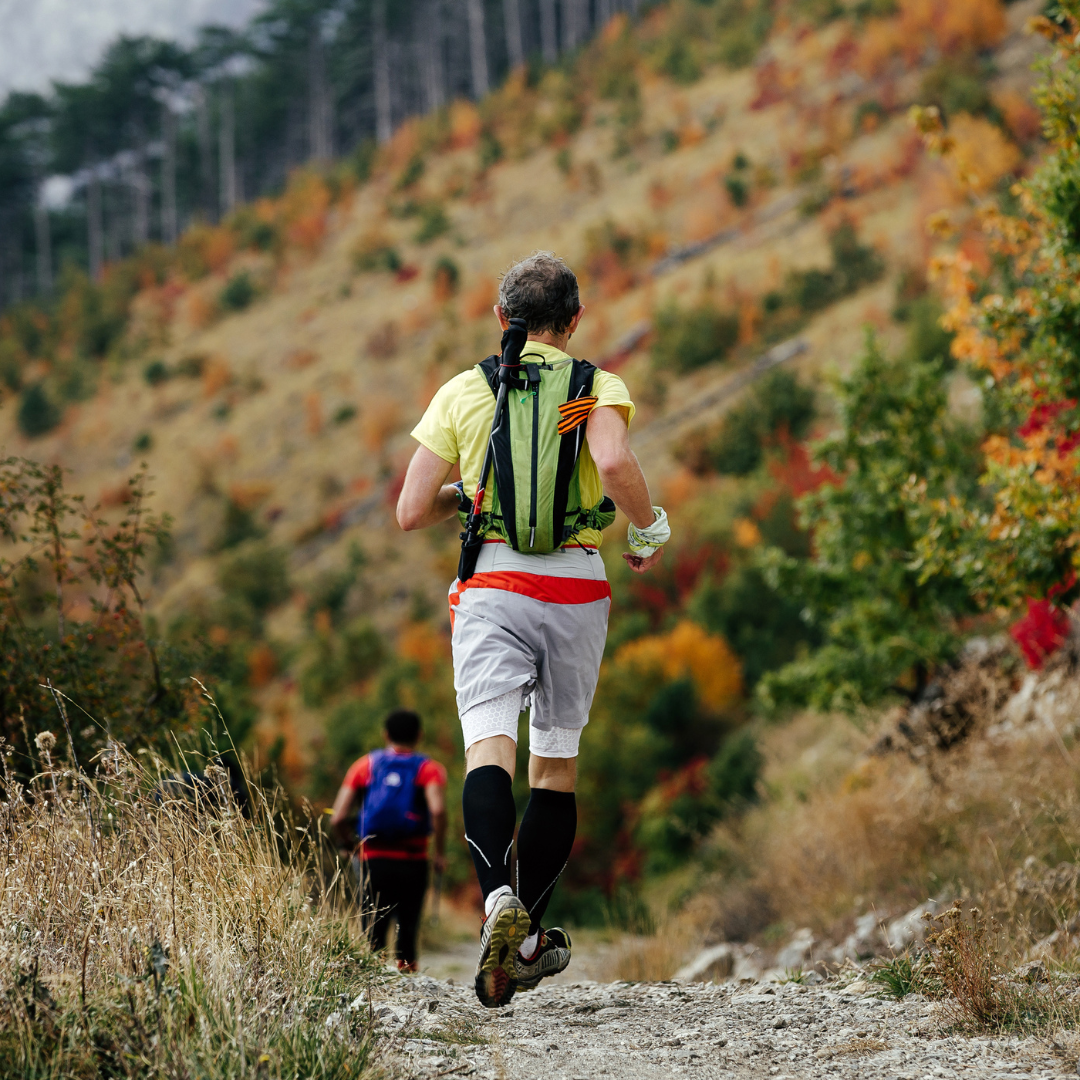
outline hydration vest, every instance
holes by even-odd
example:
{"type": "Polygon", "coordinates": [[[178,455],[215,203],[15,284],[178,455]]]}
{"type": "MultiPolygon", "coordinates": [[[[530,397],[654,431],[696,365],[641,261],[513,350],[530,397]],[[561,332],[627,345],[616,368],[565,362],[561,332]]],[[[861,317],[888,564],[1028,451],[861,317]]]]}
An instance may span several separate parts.
{"type": "MultiPolygon", "coordinates": [[[[483,535],[500,537],[516,551],[532,554],[545,554],[560,549],[584,528],[603,530],[615,520],[615,503],[607,496],[594,506],[582,507],[579,477],[580,452],[584,442],[586,421],[597,400],[591,393],[596,366],[570,357],[550,364],[540,354],[524,352],[520,358],[524,377],[511,382],[507,399],[507,422],[500,425],[494,436],[493,498],[491,510],[481,515],[483,535]]],[[[476,366],[497,399],[500,357],[494,354],[476,366]]],[[[463,526],[472,508],[467,499],[459,508],[463,526]]]]}
{"type": "Polygon", "coordinates": [[[424,792],[417,784],[418,771],[429,758],[421,754],[399,754],[389,750],[376,750],[369,755],[371,773],[358,818],[358,834],[362,840],[396,840],[427,836],[431,831],[431,821],[424,792]]]}

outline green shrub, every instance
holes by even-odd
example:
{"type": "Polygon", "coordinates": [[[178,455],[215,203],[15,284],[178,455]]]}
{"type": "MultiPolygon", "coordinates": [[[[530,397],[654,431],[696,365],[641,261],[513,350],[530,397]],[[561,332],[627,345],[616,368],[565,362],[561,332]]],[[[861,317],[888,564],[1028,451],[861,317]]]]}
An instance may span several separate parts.
{"type": "Polygon", "coordinates": [[[257,295],[257,288],[248,271],[242,269],[231,277],[219,295],[219,304],[226,311],[236,312],[244,310],[253,302],[257,295]]]}
{"type": "Polygon", "coordinates": [[[730,735],[724,742],[709,765],[709,775],[713,794],[724,806],[733,807],[756,801],[758,785],[765,760],[751,732],[744,729],[730,735]]]}
{"type": "Polygon", "coordinates": [[[742,207],[747,203],[749,196],[749,185],[743,177],[733,174],[728,174],[723,181],[733,205],[737,207],[742,207]]]}
{"type": "Polygon", "coordinates": [[[28,386],[22,393],[17,416],[17,423],[23,434],[29,438],[39,437],[54,429],[60,422],[62,418],[61,410],[53,403],[41,381],[28,386]]]}
{"type": "Polygon", "coordinates": [[[411,187],[421,179],[425,171],[425,163],[423,157],[419,154],[415,154],[405,166],[395,182],[395,190],[403,191],[411,187]]]}
{"type": "Polygon", "coordinates": [[[799,604],[771,589],[761,571],[754,567],[738,567],[727,574],[721,582],[708,581],[697,589],[689,605],[694,618],[712,632],[722,634],[742,662],[744,683],[748,689],[753,689],[765,673],[779,668],[795,659],[801,647],[818,645],[821,637],[801,619],[799,604]]]}
{"type": "Polygon", "coordinates": [[[974,54],[954,56],[942,60],[927,72],[922,81],[919,101],[925,104],[937,106],[947,120],[961,112],[977,115],[986,115],[996,119],[997,113],[992,100],[989,81],[993,73],[991,65],[974,54]]]}
{"type": "Polygon", "coordinates": [[[358,409],[353,403],[345,403],[338,407],[332,418],[332,422],[337,425],[346,423],[356,417],[358,409]]]}
{"type": "Polygon", "coordinates": [[[419,214],[421,221],[420,226],[414,236],[414,242],[422,244],[430,242],[447,233],[451,227],[451,223],[441,203],[435,202],[429,202],[422,205],[419,210],[419,214]]]}
{"type": "Polygon", "coordinates": [[[485,170],[502,160],[504,153],[502,145],[493,133],[485,129],[481,134],[480,138],[478,154],[480,169],[485,170]]]}
{"type": "Polygon", "coordinates": [[[257,523],[253,510],[230,499],[226,501],[225,512],[219,537],[214,546],[214,550],[221,551],[231,549],[248,540],[262,538],[265,530],[257,523]]]}
{"type": "Polygon", "coordinates": [[[739,477],[748,475],[758,467],[763,458],[762,435],[762,420],[760,411],[753,402],[731,410],[724,418],[715,437],[708,446],[708,464],[719,473],[739,477]]]}
{"type": "Polygon", "coordinates": [[[395,248],[389,244],[381,243],[367,247],[356,250],[353,257],[354,265],[358,271],[365,272],[384,271],[392,273],[396,273],[403,265],[401,257],[395,248]]]}
{"type": "Polygon", "coordinates": [[[222,561],[218,574],[218,585],[228,602],[244,607],[259,620],[269,611],[284,602],[292,592],[288,572],[288,558],[286,550],[255,540],[249,540],[233,554],[222,561]]]}
{"type": "Polygon", "coordinates": [[[871,247],[860,243],[855,226],[849,221],[844,221],[829,235],[829,244],[832,257],[832,267],[825,270],[817,268],[789,273],[785,290],[792,303],[805,314],[812,314],[855,292],[864,285],[880,279],[884,272],[884,263],[879,254],[871,247]]]}
{"type": "Polygon", "coordinates": [[[690,309],[680,310],[673,302],[659,311],[655,321],[655,338],[652,350],[653,363],[659,368],[683,372],[691,371],[710,363],[724,359],[737,342],[739,333],[739,319],[736,313],[720,309],[709,299],[703,299],[690,309]]]}
{"type": "Polygon", "coordinates": [[[170,378],[172,373],[167,365],[162,360],[156,359],[145,366],[143,373],[144,378],[148,385],[152,386],[156,386],[165,382],[170,378]]]}
{"type": "Polygon", "coordinates": [[[815,415],[815,396],[813,390],[801,384],[792,372],[777,369],[759,381],[746,401],[728,412],[713,435],[705,441],[703,452],[697,447],[691,455],[684,448],[684,455],[698,459],[690,466],[701,470],[712,469],[724,475],[747,476],[763,461],[764,445],[783,431],[797,440],[806,435],[815,415]]]}
{"type": "Polygon", "coordinates": [[[135,439],[132,444],[132,448],[135,453],[143,453],[149,451],[153,446],[153,437],[151,433],[147,431],[142,431],[135,439]]]}

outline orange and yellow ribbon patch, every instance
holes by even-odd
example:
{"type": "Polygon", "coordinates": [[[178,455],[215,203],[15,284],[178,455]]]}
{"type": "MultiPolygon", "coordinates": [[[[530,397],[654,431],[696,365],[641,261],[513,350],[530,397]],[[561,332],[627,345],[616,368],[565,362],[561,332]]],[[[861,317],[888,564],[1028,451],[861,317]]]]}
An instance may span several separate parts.
{"type": "Polygon", "coordinates": [[[560,436],[572,431],[585,422],[599,399],[595,396],[588,396],[571,400],[561,404],[558,407],[561,418],[557,428],[560,436]]]}

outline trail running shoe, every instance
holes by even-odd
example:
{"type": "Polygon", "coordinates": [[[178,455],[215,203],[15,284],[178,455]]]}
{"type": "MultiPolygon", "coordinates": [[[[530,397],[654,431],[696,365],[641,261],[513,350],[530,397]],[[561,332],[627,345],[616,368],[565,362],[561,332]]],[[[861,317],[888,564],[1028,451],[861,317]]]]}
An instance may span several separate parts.
{"type": "Polygon", "coordinates": [[[548,930],[542,930],[536,951],[531,958],[526,959],[518,955],[516,960],[517,978],[517,990],[524,991],[534,989],[540,982],[542,978],[554,975],[566,969],[570,962],[572,946],[570,936],[563,928],[552,928],[548,930]]]}
{"type": "Polygon", "coordinates": [[[530,918],[521,901],[513,894],[507,893],[499,897],[491,913],[484,921],[481,936],[481,950],[475,977],[475,988],[478,999],[485,1007],[494,1008],[509,1004],[517,988],[517,970],[516,961],[518,946],[529,934],[530,918]]]}

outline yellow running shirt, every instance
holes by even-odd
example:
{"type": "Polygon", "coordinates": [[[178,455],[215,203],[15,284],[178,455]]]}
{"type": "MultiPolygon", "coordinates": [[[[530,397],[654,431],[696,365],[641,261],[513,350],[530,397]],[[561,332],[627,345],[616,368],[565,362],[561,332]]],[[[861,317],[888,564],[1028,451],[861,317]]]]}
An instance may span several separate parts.
{"type": "MultiPolygon", "coordinates": [[[[411,434],[417,441],[447,462],[459,464],[465,492],[471,498],[475,492],[494,415],[495,395],[475,366],[456,376],[440,388],[411,434]]],[[[622,410],[628,425],[636,410],[624,383],[617,375],[597,369],[591,391],[597,398],[596,407],[613,406],[622,410]]],[[[602,484],[586,440],[579,459],[579,480],[583,507],[596,505],[603,497],[602,484]]],[[[539,353],[548,364],[567,359],[567,354],[553,346],[529,340],[523,353],[539,353]]],[[[577,534],[576,541],[585,546],[599,547],[603,536],[596,530],[584,529],[577,534]]],[[[494,484],[490,482],[483,509],[491,510],[494,484]]]]}

